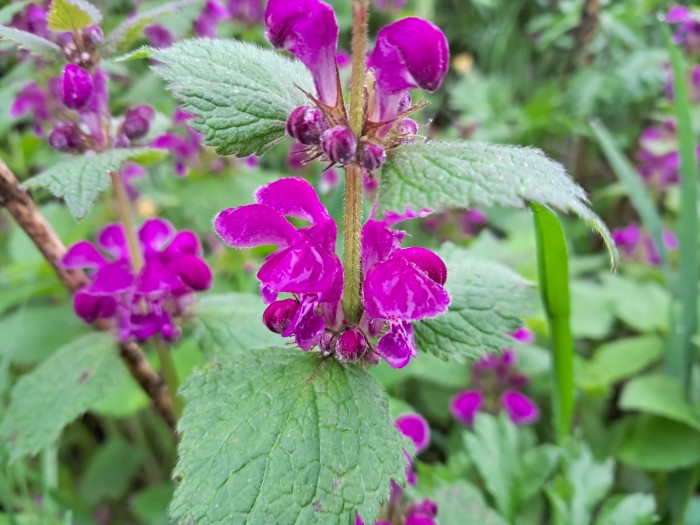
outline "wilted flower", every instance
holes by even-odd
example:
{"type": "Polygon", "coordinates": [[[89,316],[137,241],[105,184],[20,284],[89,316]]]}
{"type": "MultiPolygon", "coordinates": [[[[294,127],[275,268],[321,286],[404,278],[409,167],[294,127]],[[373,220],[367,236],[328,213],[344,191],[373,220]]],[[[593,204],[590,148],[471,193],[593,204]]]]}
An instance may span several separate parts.
{"type": "Polygon", "coordinates": [[[158,334],[166,340],[176,340],[181,332],[174,319],[181,314],[194,298],[194,293],[208,289],[212,280],[211,271],[201,256],[201,246],[195,234],[189,231],[177,232],[169,222],[159,219],[152,219],[143,224],[138,232],[145,263],[139,271],[134,270],[122,224],[110,224],[99,232],[96,246],[87,241],[78,242],[70,248],[62,260],[63,267],[89,270],[91,282],[74,295],[74,307],[76,314],[87,323],[93,323],[101,319],[112,321],[122,342],[129,339],[143,340],[158,334]]]}
{"type": "MultiPolygon", "coordinates": [[[[511,421],[517,425],[529,424],[538,420],[540,413],[535,401],[518,391],[527,384],[528,378],[516,370],[517,359],[514,350],[507,349],[499,356],[490,354],[474,363],[472,367],[472,390],[461,392],[454,396],[450,403],[450,411],[455,418],[467,426],[472,426],[477,413],[481,411],[496,413],[501,410],[505,410],[511,421]]],[[[529,330],[522,328],[511,334],[514,339],[524,343],[530,343],[534,338],[529,330]]]]}

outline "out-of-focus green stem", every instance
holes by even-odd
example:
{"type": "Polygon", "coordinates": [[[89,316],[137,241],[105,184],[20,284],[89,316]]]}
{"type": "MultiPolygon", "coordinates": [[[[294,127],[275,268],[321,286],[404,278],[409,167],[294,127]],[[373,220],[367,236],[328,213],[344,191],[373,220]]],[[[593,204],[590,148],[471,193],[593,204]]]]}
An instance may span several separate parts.
{"type": "MultiPolygon", "coordinates": [[[[362,223],[362,171],[358,163],[352,162],[345,167],[344,241],[344,256],[343,263],[344,275],[343,308],[347,320],[353,324],[358,323],[361,313],[360,289],[361,283],[361,252],[360,239],[362,223]]],[[[350,100],[349,124],[358,141],[361,135],[364,121],[364,81],[366,66],[367,27],[368,17],[368,0],[353,0],[352,73],[350,100]]]]}
{"type": "Polygon", "coordinates": [[[118,172],[111,172],[110,174],[112,181],[119,220],[123,224],[133,268],[134,272],[138,273],[144,265],[144,261],[136,231],[135,224],[131,210],[130,204],[122,181],[118,172]]]}
{"type": "Polygon", "coordinates": [[[164,379],[172,400],[174,413],[177,420],[181,417],[183,406],[183,401],[178,391],[180,385],[170,346],[160,338],[155,338],[155,344],[156,350],[158,355],[164,379]]]}

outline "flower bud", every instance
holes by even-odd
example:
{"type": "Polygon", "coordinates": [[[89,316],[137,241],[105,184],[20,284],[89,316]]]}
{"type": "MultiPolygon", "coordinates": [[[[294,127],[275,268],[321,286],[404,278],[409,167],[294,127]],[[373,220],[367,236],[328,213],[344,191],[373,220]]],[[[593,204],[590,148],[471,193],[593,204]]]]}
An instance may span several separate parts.
{"type": "Polygon", "coordinates": [[[399,102],[398,108],[398,112],[401,113],[408,110],[412,105],[412,100],[409,91],[404,91],[399,102]]]}
{"type": "Polygon", "coordinates": [[[55,128],[53,129],[49,135],[48,140],[50,146],[60,152],[71,152],[79,149],[82,143],[82,134],[76,125],[72,124],[60,124],[55,128]]]}
{"type": "Polygon", "coordinates": [[[324,131],[328,129],[328,123],[322,111],[318,108],[314,106],[300,106],[293,110],[287,119],[287,133],[301,143],[307,145],[311,145],[318,144],[324,131]]]}
{"type": "Polygon", "coordinates": [[[300,304],[294,299],[287,299],[274,302],[268,306],[263,315],[263,323],[273,332],[280,334],[284,333],[291,323],[300,304]]]}
{"type": "Polygon", "coordinates": [[[68,108],[77,110],[85,107],[92,95],[93,89],[93,82],[89,72],[74,64],[67,64],[63,70],[62,81],[62,101],[68,108]]]}
{"type": "Polygon", "coordinates": [[[103,42],[104,36],[102,29],[98,26],[89,26],[83,30],[83,38],[94,48],[98,46],[103,42]]]}
{"type": "Polygon", "coordinates": [[[365,338],[361,331],[355,328],[350,328],[343,333],[338,339],[336,345],[336,353],[339,359],[345,361],[356,360],[362,357],[367,349],[367,343],[365,338]]]}
{"type": "Polygon", "coordinates": [[[336,126],[325,131],[321,138],[321,145],[324,152],[331,162],[339,164],[344,164],[350,161],[355,155],[357,148],[357,143],[355,137],[350,128],[343,126],[336,126]]]}
{"type": "Polygon", "coordinates": [[[360,157],[360,165],[369,172],[373,172],[380,168],[386,162],[386,151],[379,145],[371,143],[364,143],[361,148],[360,157]]]}
{"type": "Polygon", "coordinates": [[[399,121],[396,125],[396,132],[400,135],[416,135],[418,132],[418,125],[416,121],[410,118],[406,118],[399,121]]]}

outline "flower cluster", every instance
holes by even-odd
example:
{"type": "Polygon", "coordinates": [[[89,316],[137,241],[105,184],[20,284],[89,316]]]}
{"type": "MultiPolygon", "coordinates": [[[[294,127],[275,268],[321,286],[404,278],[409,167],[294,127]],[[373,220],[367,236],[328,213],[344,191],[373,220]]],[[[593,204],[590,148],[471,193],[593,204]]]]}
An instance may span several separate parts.
{"type": "MultiPolygon", "coordinates": [[[[627,259],[646,263],[657,266],[661,263],[661,258],[656,245],[651,235],[636,224],[632,224],[625,227],[613,230],[612,235],[614,241],[619,248],[623,256],[627,259]]],[[[676,250],[678,247],[678,241],[674,233],[669,230],[663,230],[663,241],[664,245],[667,250],[676,250]]]]}
{"type": "Polygon", "coordinates": [[[359,139],[350,129],[339,79],[337,58],[338,54],[338,26],[332,6],[318,0],[291,2],[284,0],[270,0],[265,14],[266,36],[274,47],[289,50],[311,71],[317,95],[307,94],[311,103],[297,108],[288,116],[287,132],[305,147],[310,157],[321,157],[333,164],[342,165],[357,161],[370,175],[382,166],[386,159],[386,150],[412,140],[418,130],[417,123],[407,116],[419,107],[412,106],[409,90],[417,88],[433,91],[438,89],[447,71],[449,60],[447,41],[441,30],[428,21],[416,18],[405,18],[383,28],[378,33],[375,47],[369,58],[369,69],[365,82],[365,102],[368,116],[359,139]]]}
{"type": "Polygon", "coordinates": [[[688,7],[678,5],[671,8],[667,15],[667,21],[671,24],[675,26],[674,41],[681,46],[688,52],[695,55],[700,55],[700,13],[691,11],[688,7]]]}
{"type": "MultiPolygon", "coordinates": [[[[376,521],[374,525],[390,525],[394,523],[403,523],[407,525],[437,525],[435,519],[438,513],[437,503],[429,499],[404,502],[404,489],[397,483],[392,480],[390,488],[390,496],[386,506],[382,513],[382,518],[376,521]]],[[[401,415],[395,420],[395,424],[400,433],[409,439],[414,443],[417,453],[423,452],[430,442],[430,429],[427,422],[419,413],[407,413],[401,415]]],[[[407,472],[407,483],[414,486],[417,481],[412,468],[412,458],[404,451],[408,463],[407,472]]],[[[364,525],[363,521],[358,514],[355,521],[355,525],[364,525]]]]}
{"type": "Polygon", "coordinates": [[[442,260],[432,251],[419,247],[401,248],[405,233],[392,227],[398,223],[418,215],[404,216],[389,213],[382,222],[371,217],[362,228],[362,273],[364,277],[362,292],[364,311],[358,324],[350,326],[342,311],[343,270],[335,249],[337,234],[336,225],[311,185],[302,178],[285,178],[263,186],[256,194],[256,204],[223,210],[215,219],[213,227],[226,244],[238,248],[248,248],[265,245],[276,245],[278,249],[268,256],[257,274],[261,287],[261,295],[269,305],[264,315],[264,322],[269,329],[286,337],[294,336],[297,345],[305,351],[319,346],[323,352],[344,361],[362,359],[376,364],[381,356],[392,366],[398,368],[405,366],[416,353],[411,322],[435,316],[446,311],[449,304],[449,297],[443,286],[447,277],[447,270],[442,260]],[[310,225],[297,228],[286,217],[307,221],[310,225]],[[293,294],[290,298],[278,299],[278,294],[293,294]]]}
{"type": "MultiPolygon", "coordinates": [[[[481,411],[496,413],[503,409],[514,424],[521,425],[533,423],[539,419],[539,409],[535,402],[519,391],[527,384],[528,378],[523,374],[518,372],[516,368],[517,361],[515,352],[507,348],[499,357],[491,354],[472,364],[472,389],[459,393],[453,397],[450,403],[450,411],[455,418],[467,426],[472,426],[477,413],[481,411]]],[[[531,343],[534,339],[533,335],[528,329],[520,329],[511,335],[515,339],[523,343],[531,343]]]]}
{"type": "Polygon", "coordinates": [[[200,241],[192,231],[177,232],[171,224],[164,220],[152,219],[143,224],[138,233],[144,260],[143,267],[137,270],[131,258],[124,229],[121,224],[110,224],[100,231],[97,238],[97,246],[87,241],[78,242],[70,248],[62,260],[64,268],[89,270],[91,282],[74,295],[74,308],[77,315],[87,323],[93,323],[99,320],[109,320],[117,330],[119,339],[123,341],[131,339],[143,340],[158,335],[168,341],[178,339],[180,332],[174,318],[181,315],[194,298],[194,293],[208,289],[212,281],[212,272],[202,257],[200,241]]]}

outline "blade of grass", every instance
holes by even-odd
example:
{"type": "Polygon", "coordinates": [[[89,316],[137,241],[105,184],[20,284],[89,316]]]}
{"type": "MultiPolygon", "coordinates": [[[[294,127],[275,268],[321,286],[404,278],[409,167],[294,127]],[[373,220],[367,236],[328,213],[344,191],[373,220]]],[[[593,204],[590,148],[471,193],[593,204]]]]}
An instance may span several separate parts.
{"type": "Polygon", "coordinates": [[[567,247],[563,230],[555,213],[540,205],[531,202],[536,232],[540,291],[548,321],[552,338],[555,378],[552,394],[555,432],[558,442],[563,443],[569,435],[574,407],[573,346],[570,324],[570,303],[567,247]]]}

